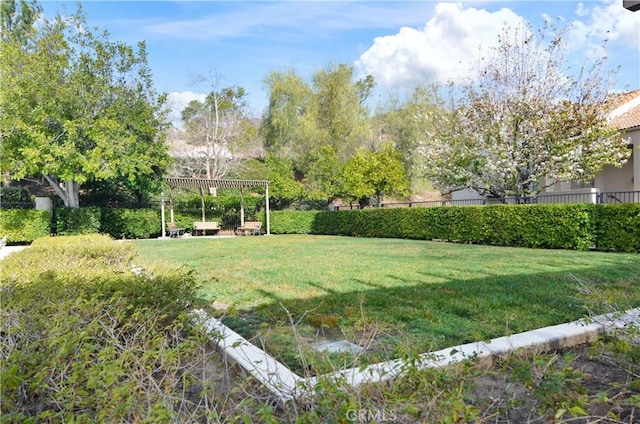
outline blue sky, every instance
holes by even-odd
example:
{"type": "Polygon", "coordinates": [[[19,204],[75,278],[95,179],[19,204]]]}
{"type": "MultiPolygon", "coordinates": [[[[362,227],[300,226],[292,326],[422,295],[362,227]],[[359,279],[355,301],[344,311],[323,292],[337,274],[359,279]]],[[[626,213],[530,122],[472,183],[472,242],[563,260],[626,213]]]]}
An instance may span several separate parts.
{"type": "MultiPolygon", "coordinates": [[[[573,25],[569,37],[573,57],[578,62],[602,44],[603,37],[609,37],[607,49],[608,65],[619,68],[616,90],[640,89],[640,12],[633,13],[622,9],[622,0],[557,1],[466,1],[462,2],[408,1],[150,1],[83,1],[82,5],[90,25],[108,30],[112,38],[132,45],[145,40],[156,89],[168,93],[177,112],[192,99],[201,97],[210,90],[210,85],[194,83],[197,76],[215,73],[221,78],[220,86],[240,85],[248,91],[252,114],[259,116],[267,105],[268,96],[262,81],[271,72],[293,69],[307,79],[316,71],[330,64],[346,63],[354,66],[358,74],[373,74],[378,85],[377,96],[382,99],[390,92],[396,92],[422,82],[442,81],[464,76],[479,50],[492,48],[504,22],[514,25],[521,22],[529,22],[535,27],[541,26],[545,18],[559,19],[573,25]]],[[[42,2],[46,17],[74,12],[77,2],[42,2]]]]}

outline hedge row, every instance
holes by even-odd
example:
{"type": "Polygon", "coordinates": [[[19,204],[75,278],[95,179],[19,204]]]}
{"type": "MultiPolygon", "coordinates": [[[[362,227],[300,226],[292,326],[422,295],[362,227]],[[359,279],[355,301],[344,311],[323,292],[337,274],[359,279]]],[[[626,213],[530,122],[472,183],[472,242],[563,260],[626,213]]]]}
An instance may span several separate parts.
{"type": "Polygon", "coordinates": [[[7,243],[29,243],[36,239],[50,234],[51,218],[51,212],[31,209],[4,209],[0,211],[0,237],[7,236],[7,243]]]}
{"type": "Polygon", "coordinates": [[[118,209],[90,207],[76,209],[68,208],[60,208],[56,210],[56,234],[61,235],[74,235],[98,233],[107,234],[116,239],[129,238],[144,238],[157,237],[161,231],[161,219],[158,211],[149,209],[118,209]]]}
{"type": "Polygon", "coordinates": [[[299,212],[275,211],[271,213],[271,232],[275,234],[316,234],[418,239],[539,248],[554,248],[587,250],[591,248],[632,252],[640,251],[640,204],[595,205],[583,204],[563,205],[505,205],[464,207],[373,209],[321,212],[317,211],[299,212]]]}

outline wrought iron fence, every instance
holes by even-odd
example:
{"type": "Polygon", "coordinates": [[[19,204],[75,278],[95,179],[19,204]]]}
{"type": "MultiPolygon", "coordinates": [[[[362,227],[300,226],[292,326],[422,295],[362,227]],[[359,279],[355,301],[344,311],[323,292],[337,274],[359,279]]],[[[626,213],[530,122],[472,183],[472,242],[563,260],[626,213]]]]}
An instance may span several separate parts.
{"type": "MultiPolygon", "coordinates": [[[[542,193],[536,196],[524,197],[526,196],[516,197],[473,199],[430,201],[397,202],[383,203],[382,207],[386,208],[405,207],[427,207],[450,206],[475,206],[499,204],[562,204],[581,203],[604,204],[627,203],[640,203],[640,191],[620,191],[618,192],[589,192],[567,193],[542,193]]],[[[341,206],[340,210],[350,209],[349,206],[341,206]]]]}

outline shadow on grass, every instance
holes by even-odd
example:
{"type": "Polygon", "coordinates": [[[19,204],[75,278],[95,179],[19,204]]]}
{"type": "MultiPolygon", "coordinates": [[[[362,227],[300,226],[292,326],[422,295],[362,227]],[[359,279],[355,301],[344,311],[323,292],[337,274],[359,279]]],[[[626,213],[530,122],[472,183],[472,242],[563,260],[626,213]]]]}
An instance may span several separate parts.
{"type": "MultiPolygon", "coordinates": [[[[449,278],[443,283],[428,283],[419,279],[414,280],[387,274],[388,279],[399,282],[397,287],[390,287],[360,278],[354,280],[366,289],[342,293],[323,287],[316,282],[306,282],[309,286],[324,290],[328,294],[311,298],[284,299],[269,290],[261,289],[256,290],[272,302],[249,309],[243,309],[238,317],[225,317],[225,323],[249,339],[257,337],[278,357],[290,366],[296,368],[295,359],[284,352],[300,341],[286,340],[292,319],[299,327],[296,332],[311,339],[319,334],[344,337],[358,343],[372,327],[376,327],[375,343],[371,343],[370,349],[378,354],[383,353],[384,359],[391,359],[407,349],[420,353],[441,349],[459,344],[489,339],[571,321],[587,316],[589,301],[580,291],[581,285],[586,285],[625,309],[640,306],[640,263],[621,266],[584,268],[571,273],[566,272],[484,277],[466,280],[449,278]],[[278,337],[270,339],[267,333],[278,337]]],[[[426,280],[434,275],[427,272],[420,272],[426,280]]]]}

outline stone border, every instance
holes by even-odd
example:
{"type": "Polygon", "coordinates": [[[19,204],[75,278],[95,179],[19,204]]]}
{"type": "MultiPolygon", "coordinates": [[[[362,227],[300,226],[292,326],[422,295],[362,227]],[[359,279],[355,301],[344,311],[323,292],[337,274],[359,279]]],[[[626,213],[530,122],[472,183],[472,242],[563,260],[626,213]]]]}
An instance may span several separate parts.
{"type": "MultiPolygon", "coordinates": [[[[202,323],[225,355],[251,374],[283,402],[302,397],[311,395],[316,384],[321,379],[339,380],[351,386],[356,387],[364,383],[371,383],[388,380],[397,377],[406,369],[407,365],[404,361],[399,359],[370,365],[363,368],[353,368],[319,376],[307,378],[300,377],[270,355],[252,344],[218,320],[210,317],[203,311],[196,311],[198,321],[202,323]]],[[[437,351],[420,355],[419,368],[442,368],[468,359],[485,360],[521,349],[535,350],[540,352],[570,347],[594,341],[607,331],[624,328],[633,323],[640,326],[640,307],[619,313],[611,313],[563,324],[551,326],[503,337],[493,339],[488,342],[475,342],[451,347],[437,351]]]]}

